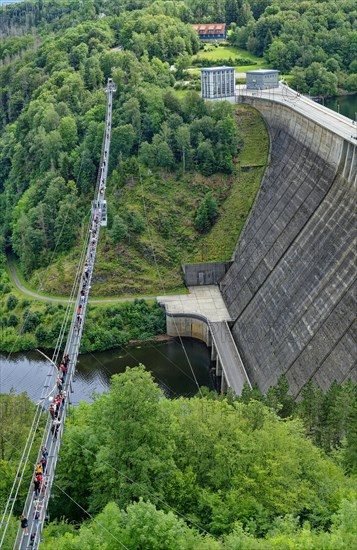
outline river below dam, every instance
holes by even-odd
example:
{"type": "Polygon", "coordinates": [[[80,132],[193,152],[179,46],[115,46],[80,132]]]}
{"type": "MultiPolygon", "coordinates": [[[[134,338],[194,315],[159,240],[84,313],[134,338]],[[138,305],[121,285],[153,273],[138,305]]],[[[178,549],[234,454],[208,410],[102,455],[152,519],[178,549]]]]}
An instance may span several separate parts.
{"type": "MultiPolygon", "coordinates": [[[[71,396],[71,404],[78,404],[80,400],[91,401],[94,393],[101,393],[109,389],[111,375],[123,372],[127,366],[133,367],[141,363],[152,373],[154,378],[167,397],[192,396],[198,391],[195,378],[200,386],[206,386],[213,389],[213,381],[209,370],[210,366],[210,352],[204,343],[194,339],[183,338],[184,349],[178,339],[172,339],[164,342],[142,343],[124,349],[118,348],[107,351],[80,355],[74,385],[74,392],[71,396]],[[192,367],[193,373],[186,356],[186,352],[192,367]]],[[[46,375],[48,371],[48,361],[37,352],[12,353],[9,359],[6,354],[0,354],[0,393],[9,393],[12,389],[16,394],[26,391],[31,398],[36,401],[40,398],[46,375]]]]}

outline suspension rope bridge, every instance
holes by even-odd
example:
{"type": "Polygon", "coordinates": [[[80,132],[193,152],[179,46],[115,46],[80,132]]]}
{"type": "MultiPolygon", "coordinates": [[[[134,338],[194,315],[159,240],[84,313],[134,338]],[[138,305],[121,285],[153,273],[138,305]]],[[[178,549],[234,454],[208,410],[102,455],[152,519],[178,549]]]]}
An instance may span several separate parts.
{"type": "Polygon", "coordinates": [[[99,168],[94,197],[86,233],[71,293],[58,338],[56,348],[50,361],[50,365],[40,399],[37,404],[34,416],[10,493],[3,512],[0,525],[1,529],[0,548],[2,547],[30,456],[32,446],[37,435],[47,400],[53,401],[53,395],[57,394],[57,402],[48,415],[42,438],[42,444],[37,457],[36,469],[43,460],[42,473],[31,480],[22,515],[27,519],[27,531],[20,524],[13,548],[14,550],[30,548],[35,549],[39,546],[52,487],[55,477],[55,471],[71,393],[84,325],[99,236],[100,226],[107,226],[107,208],[105,193],[108,169],[112,116],[112,102],[113,94],[116,90],[111,78],[109,78],[106,86],[107,101],[105,127],[99,168]],[[65,363],[61,371],[58,367],[62,345],[70,320],[70,326],[64,351],[65,363]],[[53,377],[57,380],[53,386],[53,377]]]}

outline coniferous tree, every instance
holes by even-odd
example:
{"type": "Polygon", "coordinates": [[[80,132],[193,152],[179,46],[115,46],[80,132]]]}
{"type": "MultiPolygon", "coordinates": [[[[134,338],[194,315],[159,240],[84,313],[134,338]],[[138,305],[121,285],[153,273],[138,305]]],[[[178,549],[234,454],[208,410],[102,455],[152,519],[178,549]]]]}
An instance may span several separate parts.
{"type": "Polygon", "coordinates": [[[117,243],[126,239],[128,235],[128,229],[127,225],[122,218],[118,215],[114,216],[112,227],[110,232],[111,236],[112,239],[114,243],[117,243]]]}

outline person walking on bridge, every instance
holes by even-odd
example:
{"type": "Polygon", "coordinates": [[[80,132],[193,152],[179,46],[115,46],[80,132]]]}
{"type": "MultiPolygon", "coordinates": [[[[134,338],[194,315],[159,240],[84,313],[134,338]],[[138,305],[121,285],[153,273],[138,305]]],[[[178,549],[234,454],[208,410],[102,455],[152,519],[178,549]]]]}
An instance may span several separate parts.
{"type": "Polygon", "coordinates": [[[60,423],[60,420],[56,419],[55,419],[52,424],[51,428],[51,432],[55,440],[56,438],[57,440],[57,436],[60,423]]]}
{"type": "Polygon", "coordinates": [[[39,494],[41,481],[37,478],[40,476],[38,476],[34,479],[33,484],[34,482],[34,489],[35,495],[37,498],[39,494]]]}
{"type": "Polygon", "coordinates": [[[21,527],[23,530],[24,536],[28,536],[28,521],[27,517],[23,514],[22,513],[21,520],[21,527]]]}
{"type": "Polygon", "coordinates": [[[40,461],[42,466],[42,470],[43,474],[45,473],[46,469],[47,461],[47,457],[46,459],[43,455],[40,461]]]}
{"type": "Polygon", "coordinates": [[[36,530],[37,531],[41,514],[41,510],[42,506],[41,505],[37,505],[33,514],[33,523],[34,527],[36,530]]]}
{"type": "Polygon", "coordinates": [[[64,380],[67,370],[66,366],[62,363],[59,368],[59,369],[62,373],[62,379],[64,380]]]}

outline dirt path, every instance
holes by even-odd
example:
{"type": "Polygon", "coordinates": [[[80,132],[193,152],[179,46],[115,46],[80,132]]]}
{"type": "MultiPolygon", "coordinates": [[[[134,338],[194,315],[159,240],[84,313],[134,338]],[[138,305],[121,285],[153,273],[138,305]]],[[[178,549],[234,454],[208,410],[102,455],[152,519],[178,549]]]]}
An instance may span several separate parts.
{"type": "MultiPolygon", "coordinates": [[[[26,288],[20,281],[14,265],[8,257],[7,262],[9,270],[13,284],[23,293],[33,298],[49,302],[64,303],[68,303],[68,299],[58,297],[58,298],[46,296],[37,293],[33,291],[26,288]]],[[[131,302],[137,299],[156,300],[157,296],[137,296],[133,297],[113,298],[97,299],[93,298],[88,300],[91,304],[108,303],[112,303],[131,302]]]]}

